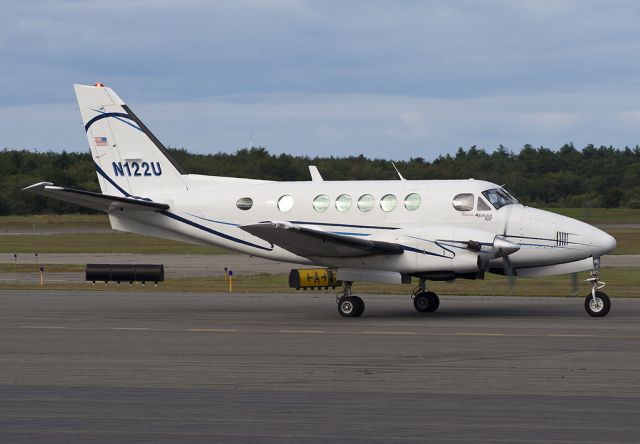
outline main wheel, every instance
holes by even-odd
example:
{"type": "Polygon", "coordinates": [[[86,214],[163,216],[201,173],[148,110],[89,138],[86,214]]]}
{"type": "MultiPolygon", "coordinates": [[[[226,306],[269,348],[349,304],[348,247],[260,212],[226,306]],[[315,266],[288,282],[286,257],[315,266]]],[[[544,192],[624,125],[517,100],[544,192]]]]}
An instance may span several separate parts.
{"type": "Polygon", "coordinates": [[[364,310],[364,304],[360,298],[355,296],[344,296],[339,299],[338,304],[338,310],[341,316],[346,317],[357,317],[361,315],[364,310]]]}
{"type": "Polygon", "coordinates": [[[414,296],[414,308],[419,312],[434,312],[438,309],[440,301],[437,295],[433,292],[427,291],[429,292],[420,292],[414,296]]]}
{"type": "Polygon", "coordinates": [[[355,302],[357,306],[357,309],[353,317],[360,317],[363,313],[365,309],[365,305],[363,300],[360,297],[356,296],[352,296],[352,297],[355,302]]]}
{"type": "Polygon", "coordinates": [[[591,294],[587,295],[585,299],[585,309],[590,316],[595,317],[603,317],[607,315],[611,307],[611,303],[609,298],[607,294],[601,291],[595,291],[595,301],[591,294]]]}
{"type": "Polygon", "coordinates": [[[437,294],[433,292],[427,292],[427,296],[428,298],[429,296],[430,300],[429,312],[434,312],[438,310],[440,303],[440,302],[439,298],[437,294]]]}

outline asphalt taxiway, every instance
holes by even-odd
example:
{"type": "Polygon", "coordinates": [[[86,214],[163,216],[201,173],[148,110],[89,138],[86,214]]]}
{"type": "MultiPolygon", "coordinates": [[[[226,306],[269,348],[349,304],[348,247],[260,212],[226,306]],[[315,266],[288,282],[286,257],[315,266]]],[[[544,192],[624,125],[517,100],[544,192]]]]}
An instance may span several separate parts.
{"type": "Polygon", "coordinates": [[[410,299],[399,296],[364,296],[368,307],[362,319],[341,319],[330,293],[211,295],[185,293],[2,291],[0,295],[0,440],[23,442],[135,442],[416,442],[420,441],[455,442],[639,442],[640,430],[640,299],[614,299],[611,313],[601,320],[587,317],[582,298],[443,297],[439,312],[422,316],[413,310],[410,299]]]}

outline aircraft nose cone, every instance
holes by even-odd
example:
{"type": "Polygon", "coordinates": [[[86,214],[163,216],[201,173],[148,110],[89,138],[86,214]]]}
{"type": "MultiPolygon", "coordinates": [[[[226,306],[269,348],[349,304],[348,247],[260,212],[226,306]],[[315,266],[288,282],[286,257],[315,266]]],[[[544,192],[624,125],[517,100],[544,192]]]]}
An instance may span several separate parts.
{"type": "Polygon", "coordinates": [[[616,239],[607,233],[603,231],[598,229],[594,229],[592,233],[591,240],[592,245],[594,249],[594,256],[600,256],[612,252],[616,248],[617,244],[616,239]]]}

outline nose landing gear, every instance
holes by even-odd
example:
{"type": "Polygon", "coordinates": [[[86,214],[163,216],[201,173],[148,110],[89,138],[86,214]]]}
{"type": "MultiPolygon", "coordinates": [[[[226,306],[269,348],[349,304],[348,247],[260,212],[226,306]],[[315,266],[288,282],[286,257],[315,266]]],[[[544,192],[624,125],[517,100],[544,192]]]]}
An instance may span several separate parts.
{"type": "Polygon", "coordinates": [[[600,258],[594,258],[594,267],[589,278],[584,281],[592,284],[591,292],[585,299],[585,309],[590,316],[595,317],[603,317],[607,315],[611,307],[611,303],[607,294],[600,290],[606,286],[605,282],[601,281],[599,278],[600,258]]]}

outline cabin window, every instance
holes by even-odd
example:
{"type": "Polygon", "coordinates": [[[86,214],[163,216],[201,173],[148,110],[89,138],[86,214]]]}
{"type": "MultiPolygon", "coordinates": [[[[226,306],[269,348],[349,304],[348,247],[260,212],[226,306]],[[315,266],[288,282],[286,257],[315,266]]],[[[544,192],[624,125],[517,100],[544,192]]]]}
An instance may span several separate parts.
{"type": "Polygon", "coordinates": [[[410,193],[412,194],[407,195],[404,200],[404,205],[406,209],[410,211],[414,211],[418,209],[420,207],[421,203],[421,197],[419,194],[415,193],[410,193]]]}
{"type": "Polygon", "coordinates": [[[369,212],[373,207],[375,203],[375,201],[374,197],[370,194],[363,194],[358,200],[357,205],[359,210],[363,212],[369,212]]]}
{"type": "Polygon", "coordinates": [[[335,204],[336,209],[340,212],[344,212],[350,209],[351,207],[352,199],[350,195],[346,194],[342,194],[336,199],[335,204]]]}
{"type": "Polygon", "coordinates": [[[252,208],[253,202],[252,198],[244,197],[237,200],[236,204],[237,208],[238,208],[242,210],[248,210],[252,208]]]}
{"type": "Polygon", "coordinates": [[[491,208],[482,197],[479,196],[478,198],[477,209],[479,211],[489,211],[492,209],[491,208]]]}
{"type": "Polygon", "coordinates": [[[318,212],[322,212],[326,211],[329,206],[330,202],[330,200],[328,196],[323,194],[316,196],[314,200],[313,201],[313,208],[318,212]]]}
{"type": "Polygon", "coordinates": [[[383,211],[387,212],[391,211],[396,207],[397,203],[397,198],[392,194],[388,194],[384,196],[383,196],[381,200],[380,201],[380,206],[383,211]]]}
{"type": "Polygon", "coordinates": [[[454,208],[459,211],[469,211],[473,210],[474,204],[475,199],[474,194],[468,193],[463,193],[455,196],[452,203],[454,208]]]}
{"type": "Polygon", "coordinates": [[[293,207],[294,201],[292,196],[288,195],[284,195],[279,198],[279,199],[277,203],[278,209],[282,212],[288,212],[293,207]]]}

